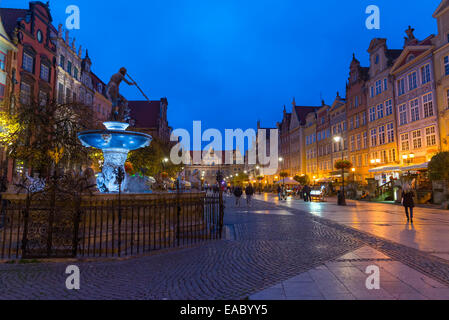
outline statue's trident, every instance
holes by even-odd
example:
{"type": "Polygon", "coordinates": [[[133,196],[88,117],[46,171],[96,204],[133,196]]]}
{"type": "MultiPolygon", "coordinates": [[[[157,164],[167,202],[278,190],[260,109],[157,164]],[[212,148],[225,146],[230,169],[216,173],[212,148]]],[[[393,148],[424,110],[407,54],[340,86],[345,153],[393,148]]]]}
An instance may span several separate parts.
{"type": "Polygon", "coordinates": [[[126,73],[126,74],[129,78],[135,85],[142,94],[146,99],[149,103],[150,101],[150,100],[147,96],[139,86],[135,80],[128,74],[130,73],[126,73]]]}

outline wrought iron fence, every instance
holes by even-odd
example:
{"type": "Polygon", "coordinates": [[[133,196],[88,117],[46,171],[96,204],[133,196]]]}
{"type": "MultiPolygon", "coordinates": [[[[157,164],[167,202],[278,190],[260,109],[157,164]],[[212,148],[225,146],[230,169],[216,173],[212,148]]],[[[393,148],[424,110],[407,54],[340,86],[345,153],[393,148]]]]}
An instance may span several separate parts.
{"type": "Polygon", "coordinates": [[[33,201],[17,200],[3,201],[0,213],[0,259],[78,257],[99,257],[128,256],[158,250],[194,244],[204,241],[220,238],[223,224],[223,210],[222,199],[217,195],[194,195],[182,194],[182,196],[163,197],[142,201],[129,200],[117,198],[100,201],[91,200],[73,201],[55,201],[51,202],[39,200],[33,201]]]}

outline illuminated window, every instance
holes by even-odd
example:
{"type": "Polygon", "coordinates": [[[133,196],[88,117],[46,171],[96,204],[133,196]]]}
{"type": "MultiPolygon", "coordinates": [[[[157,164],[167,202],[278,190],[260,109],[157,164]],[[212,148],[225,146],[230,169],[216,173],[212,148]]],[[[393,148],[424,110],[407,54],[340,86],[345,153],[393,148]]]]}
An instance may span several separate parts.
{"type": "Polygon", "coordinates": [[[420,119],[419,110],[419,103],[418,99],[416,99],[410,102],[411,121],[412,122],[417,121],[420,119]]]}
{"type": "Polygon", "coordinates": [[[435,146],[436,144],[436,133],[435,126],[432,126],[425,129],[426,135],[426,140],[427,146],[435,146]]]}
{"type": "Polygon", "coordinates": [[[371,146],[376,146],[377,144],[377,129],[372,129],[371,132],[371,146]]]}
{"type": "Polygon", "coordinates": [[[6,54],[0,51],[0,70],[5,71],[6,67],[6,54]]]}
{"type": "Polygon", "coordinates": [[[394,142],[395,138],[394,140],[394,125],[393,123],[389,123],[388,125],[387,123],[387,137],[388,143],[390,143],[394,142]]]}
{"type": "Polygon", "coordinates": [[[432,97],[432,93],[430,93],[428,94],[423,96],[423,101],[424,117],[426,118],[434,115],[434,111],[432,97]]]}
{"type": "Polygon", "coordinates": [[[407,133],[401,135],[401,150],[404,151],[409,151],[410,148],[409,143],[409,134],[407,133]]]}
{"type": "Polygon", "coordinates": [[[422,147],[421,132],[421,130],[417,130],[412,132],[413,148],[416,149],[418,149],[422,147]]]}
{"type": "Polygon", "coordinates": [[[379,133],[379,145],[385,144],[386,139],[385,138],[385,126],[380,126],[378,131],[379,133]]]}

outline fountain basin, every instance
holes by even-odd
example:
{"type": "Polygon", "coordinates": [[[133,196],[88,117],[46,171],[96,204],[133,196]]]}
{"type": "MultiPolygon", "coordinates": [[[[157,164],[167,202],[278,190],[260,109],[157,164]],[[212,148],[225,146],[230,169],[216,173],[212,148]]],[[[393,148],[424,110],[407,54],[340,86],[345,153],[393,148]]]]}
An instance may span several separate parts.
{"type": "MultiPolygon", "coordinates": [[[[151,135],[143,133],[125,131],[129,125],[128,123],[114,122],[104,122],[106,130],[95,130],[85,131],[78,134],[79,139],[85,147],[91,147],[103,150],[104,160],[103,169],[97,178],[97,186],[100,191],[106,193],[114,193],[119,191],[118,171],[120,167],[125,173],[124,165],[129,151],[136,150],[150,145],[152,139],[151,135]]],[[[126,189],[127,179],[125,174],[125,179],[122,183],[122,191],[126,189]]]]}

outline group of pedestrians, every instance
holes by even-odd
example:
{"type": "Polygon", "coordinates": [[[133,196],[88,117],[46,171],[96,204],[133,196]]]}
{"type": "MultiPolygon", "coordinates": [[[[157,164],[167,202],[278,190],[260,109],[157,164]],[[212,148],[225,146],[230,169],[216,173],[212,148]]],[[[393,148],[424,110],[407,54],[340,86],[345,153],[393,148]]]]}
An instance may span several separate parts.
{"type": "MultiPolygon", "coordinates": [[[[251,206],[252,198],[255,192],[253,187],[251,183],[250,183],[246,186],[245,191],[247,205],[249,207],[251,206]]],[[[241,198],[243,194],[243,188],[240,186],[236,186],[233,191],[235,198],[236,202],[236,206],[240,207],[240,204],[241,198]]]]}

